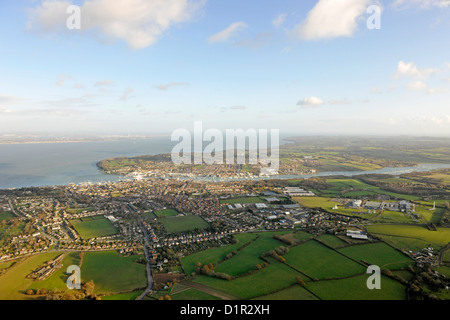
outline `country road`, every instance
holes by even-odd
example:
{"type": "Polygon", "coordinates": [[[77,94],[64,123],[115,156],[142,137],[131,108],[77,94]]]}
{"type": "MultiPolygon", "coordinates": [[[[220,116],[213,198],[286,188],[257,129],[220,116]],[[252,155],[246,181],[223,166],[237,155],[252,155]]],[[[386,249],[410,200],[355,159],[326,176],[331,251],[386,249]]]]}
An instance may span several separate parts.
{"type": "Polygon", "coordinates": [[[143,231],[145,243],[144,248],[145,255],[147,262],[146,266],[147,274],[148,285],[146,289],[136,300],[142,300],[147,294],[152,292],[153,286],[154,281],[153,280],[150,264],[150,262],[149,249],[148,251],[149,245],[148,234],[146,230],[142,224],[141,220],[139,220],[139,225],[142,231],[143,231]]]}

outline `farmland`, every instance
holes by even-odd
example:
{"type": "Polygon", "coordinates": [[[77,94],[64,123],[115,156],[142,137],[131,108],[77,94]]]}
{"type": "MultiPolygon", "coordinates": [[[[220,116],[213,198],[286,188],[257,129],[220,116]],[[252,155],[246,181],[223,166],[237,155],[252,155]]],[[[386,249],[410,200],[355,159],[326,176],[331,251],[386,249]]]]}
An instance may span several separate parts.
{"type": "Polygon", "coordinates": [[[233,236],[237,242],[233,245],[208,249],[188,256],[181,259],[182,264],[186,274],[189,275],[196,270],[195,266],[197,262],[199,262],[204,265],[210,263],[217,264],[225,258],[227,254],[237,250],[256,238],[258,236],[255,234],[241,234],[233,236]]]}
{"type": "Polygon", "coordinates": [[[33,297],[26,296],[25,293],[33,284],[33,280],[25,278],[33,270],[37,268],[46,262],[52,260],[61,253],[55,252],[51,253],[46,253],[24,258],[16,263],[4,274],[0,276],[0,293],[0,300],[10,300],[33,299],[33,297]]]}
{"type": "Polygon", "coordinates": [[[117,233],[117,231],[110,221],[102,216],[98,216],[94,217],[90,217],[74,220],[70,220],[73,226],[83,239],[88,239],[112,235],[117,233]]]}
{"type": "MultiPolygon", "coordinates": [[[[227,281],[210,276],[197,274],[185,280],[187,285],[192,282],[202,286],[198,290],[208,293],[215,292],[227,294],[237,299],[274,300],[288,300],[349,299],[353,300],[364,299],[385,299],[404,300],[406,296],[406,287],[401,283],[388,277],[382,276],[382,290],[368,290],[366,284],[367,278],[366,267],[361,261],[380,265],[380,267],[407,273],[403,277],[410,278],[409,272],[405,268],[411,264],[412,260],[397,250],[382,242],[358,245],[350,245],[333,235],[321,235],[315,240],[308,240],[313,237],[303,232],[282,232],[290,240],[297,238],[308,241],[290,246],[289,251],[283,255],[286,263],[282,263],[271,257],[263,257],[268,265],[258,270],[254,268],[254,264],[263,262],[259,255],[268,250],[284,245],[271,237],[278,232],[241,235],[235,236],[238,242],[229,246],[205,250],[183,259],[183,265],[187,275],[194,274],[196,261],[203,265],[212,263],[216,272],[224,272],[237,277],[227,281]],[[236,252],[231,257],[223,261],[222,258],[232,251],[236,252]],[[304,286],[299,285],[298,279],[304,280],[304,286]],[[243,257],[253,263],[246,264],[243,257]]],[[[177,295],[179,300],[183,295],[177,295]]]]}
{"type": "Polygon", "coordinates": [[[290,286],[296,283],[296,277],[301,275],[289,267],[278,262],[273,261],[269,266],[249,276],[242,277],[231,281],[223,280],[206,276],[198,276],[194,281],[226,292],[238,297],[245,299],[249,299],[268,294],[290,286]]]}
{"type": "Polygon", "coordinates": [[[316,295],[325,300],[406,300],[406,287],[400,283],[387,277],[382,276],[381,281],[382,285],[380,290],[368,290],[366,283],[367,279],[367,275],[361,275],[357,276],[344,279],[313,282],[307,284],[307,288],[316,295]]]}
{"type": "Polygon", "coordinates": [[[420,249],[427,245],[431,245],[435,248],[438,249],[448,244],[450,240],[450,228],[437,228],[437,231],[429,231],[425,226],[405,225],[393,225],[372,225],[367,227],[369,232],[375,234],[384,239],[395,247],[400,249],[407,248],[411,249],[419,247],[420,249]]]}
{"type": "Polygon", "coordinates": [[[383,268],[395,270],[405,268],[413,263],[413,260],[403,254],[395,249],[384,243],[380,242],[370,244],[353,246],[344,248],[339,250],[338,251],[354,260],[359,261],[364,260],[373,265],[377,265],[383,268]]]}
{"type": "Polygon", "coordinates": [[[293,248],[285,256],[287,264],[300,271],[311,279],[323,279],[347,277],[353,275],[365,272],[365,268],[357,263],[320,244],[319,242],[313,240],[293,248]]]}
{"type": "Polygon", "coordinates": [[[199,216],[191,215],[185,216],[173,216],[163,217],[159,219],[163,223],[165,230],[166,228],[167,233],[178,233],[198,229],[205,229],[209,228],[209,224],[205,220],[199,216]]]}
{"type": "Polygon", "coordinates": [[[257,239],[252,242],[246,247],[237,253],[233,258],[226,261],[222,263],[215,269],[219,272],[223,272],[233,276],[237,276],[248,272],[256,269],[256,265],[264,263],[264,261],[260,258],[262,254],[266,252],[274,249],[283,245],[284,244],[272,238],[273,234],[269,233],[262,233],[257,239]]]}
{"type": "Polygon", "coordinates": [[[136,263],[135,260],[139,258],[139,256],[122,257],[119,253],[112,251],[107,252],[85,252],[82,268],[82,281],[94,281],[96,293],[121,293],[133,290],[137,288],[144,288],[146,285],[146,273],[144,265],[136,263]]]}

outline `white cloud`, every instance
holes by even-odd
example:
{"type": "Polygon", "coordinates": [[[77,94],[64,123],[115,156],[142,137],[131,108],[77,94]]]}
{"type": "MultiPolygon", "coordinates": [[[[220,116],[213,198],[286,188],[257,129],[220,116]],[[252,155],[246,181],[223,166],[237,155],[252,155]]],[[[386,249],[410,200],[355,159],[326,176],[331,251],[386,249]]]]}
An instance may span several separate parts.
{"type": "MultiPolygon", "coordinates": [[[[132,49],[140,49],[148,47],[154,44],[162,34],[172,26],[190,20],[203,5],[205,0],[92,0],[84,2],[81,6],[81,31],[90,31],[96,36],[113,40],[119,39],[125,41],[132,49]]],[[[49,33],[68,31],[66,27],[66,21],[69,16],[66,11],[72,3],[68,1],[58,0],[44,0],[41,4],[29,10],[29,21],[27,25],[29,29],[49,33]]]]}
{"type": "Polygon", "coordinates": [[[323,39],[341,37],[350,37],[357,31],[359,18],[366,13],[366,10],[371,0],[320,0],[309,13],[305,21],[297,25],[293,31],[294,35],[306,39],[314,40],[315,39],[323,39]]]}
{"type": "Polygon", "coordinates": [[[300,101],[296,104],[303,107],[301,108],[307,108],[316,107],[324,104],[324,102],[322,99],[312,96],[313,97],[306,98],[301,101],[300,101]]]}
{"type": "Polygon", "coordinates": [[[119,99],[122,101],[127,101],[131,96],[132,98],[132,93],[134,92],[132,88],[127,88],[124,92],[121,98],[119,99]]]}
{"type": "Polygon", "coordinates": [[[441,71],[440,69],[436,68],[419,69],[413,62],[406,63],[402,61],[401,60],[398,64],[397,70],[394,76],[394,78],[398,79],[399,78],[406,77],[418,79],[427,79],[429,76],[440,73],[441,71]]]}
{"type": "Polygon", "coordinates": [[[411,7],[418,7],[422,9],[428,9],[434,7],[441,8],[450,7],[450,0],[395,0],[393,4],[393,6],[401,9],[405,9],[411,7]]]}
{"type": "Polygon", "coordinates": [[[185,82],[172,82],[168,84],[161,84],[154,87],[162,91],[166,91],[170,88],[178,86],[186,86],[189,84],[185,82]]]}
{"type": "Polygon", "coordinates": [[[409,90],[413,90],[418,91],[423,90],[427,88],[427,84],[425,82],[421,81],[417,80],[419,81],[415,81],[411,82],[407,85],[407,89],[409,90]]]}
{"type": "Polygon", "coordinates": [[[59,75],[58,80],[57,79],[56,85],[60,87],[63,86],[65,81],[67,80],[71,80],[74,79],[70,76],[66,75],[59,75]]]}
{"type": "Polygon", "coordinates": [[[217,43],[224,42],[228,41],[231,37],[235,35],[239,32],[247,28],[248,26],[246,23],[242,22],[235,22],[230,25],[230,26],[223,30],[211,36],[208,40],[208,42],[213,43],[217,43]]]}
{"type": "Polygon", "coordinates": [[[370,93],[375,94],[380,94],[383,92],[377,87],[372,87],[370,91],[370,93]]]}
{"type": "Polygon", "coordinates": [[[101,80],[103,81],[98,81],[95,83],[95,87],[109,86],[113,85],[113,81],[111,80],[101,80]]]}
{"type": "Polygon", "coordinates": [[[287,14],[280,14],[272,21],[272,25],[276,28],[278,29],[279,28],[284,24],[286,20],[287,14]]]}

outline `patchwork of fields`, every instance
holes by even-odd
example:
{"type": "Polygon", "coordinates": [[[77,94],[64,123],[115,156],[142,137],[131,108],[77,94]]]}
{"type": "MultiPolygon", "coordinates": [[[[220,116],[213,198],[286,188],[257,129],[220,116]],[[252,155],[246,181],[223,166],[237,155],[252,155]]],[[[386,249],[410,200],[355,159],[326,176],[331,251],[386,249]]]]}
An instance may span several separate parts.
{"type": "MultiPolygon", "coordinates": [[[[287,245],[273,238],[274,233],[259,233],[255,238],[255,234],[240,235],[236,237],[238,241],[234,245],[206,250],[182,259],[184,269],[188,275],[195,271],[196,262],[203,264],[213,263],[217,272],[226,272],[235,277],[231,280],[224,280],[210,276],[202,275],[195,276],[192,281],[206,287],[210,293],[215,291],[225,293],[238,299],[253,299],[257,300],[272,299],[294,300],[341,299],[357,300],[362,299],[385,299],[402,300],[406,299],[406,288],[404,284],[387,277],[382,276],[382,290],[369,290],[366,284],[368,277],[366,270],[367,266],[363,262],[379,265],[395,272],[408,272],[404,270],[412,263],[411,259],[399,251],[382,242],[350,246],[338,238],[332,235],[323,235],[314,240],[308,240],[304,233],[298,237],[307,241],[289,248],[289,252],[283,256],[285,262],[283,263],[271,257],[261,257],[261,253],[287,245]],[[254,263],[262,262],[261,258],[269,264],[259,270],[254,267],[254,263]],[[253,264],[243,264],[243,256],[249,257],[253,264]],[[235,254],[230,258],[223,261],[223,257],[234,250],[235,254]],[[300,278],[304,285],[299,285],[300,278]]],[[[291,230],[283,234],[292,234],[291,230]]]]}

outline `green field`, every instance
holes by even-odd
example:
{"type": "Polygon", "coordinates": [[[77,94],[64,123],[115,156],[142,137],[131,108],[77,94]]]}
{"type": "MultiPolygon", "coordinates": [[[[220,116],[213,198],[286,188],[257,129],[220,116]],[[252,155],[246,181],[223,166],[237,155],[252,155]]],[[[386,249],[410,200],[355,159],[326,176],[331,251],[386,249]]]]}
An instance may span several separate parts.
{"type": "Polygon", "coordinates": [[[219,298],[204,292],[178,284],[177,284],[169,294],[173,301],[174,300],[186,300],[199,301],[218,300],[222,300],[219,298]]]}
{"type": "Polygon", "coordinates": [[[101,299],[104,300],[108,301],[113,300],[117,301],[118,300],[124,301],[129,300],[136,300],[136,298],[143,292],[137,291],[133,292],[126,293],[113,295],[102,296],[101,299]]]}
{"type": "Polygon", "coordinates": [[[262,254],[282,246],[287,246],[273,237],[274,234],[282,234],[287,232],[280,232],[276,233],[268,232],[263,233],[259,233],[258,238],[249,245],[239,252],[232,258],[221,263],[216,269],[216,271],[226,273],[232,276],[237,276],[256,269],[256,265],[264,263],[264,261],[260,258],[262,254]]]}
{"type": "Polygon", "coordinates": [[[450,263],[450,249],[447,249],[444,253],[442,257],[442,260],[446,262],[450,263]]]}
{"type": "Polygon", "coordinates": [[[433,269],[444,275],[448,278],[450,278],[450,267],[448,266],[439,266],[441,267],[437,267],[433,269]]]}
{"type": "Polygon", "coordinates": [[[334,249],[344,247],[348,245],[346,242],[337,237],[333,235],[327,234],[323,234],[316,239],[334,249]]]}
{"type": "Polygon", "coordinates": [[[30,289],[35,289],[35,290],[39,289],[56,290],[60,291],[61,290],[67,290],[67,285],[66,283],[68,276],[66,273],[68,266],[73,265],[78,265],[79,267],[80,261],[80,253],[69,253],[64,257],[62,261],[63,267],[59,269],[53,274],[48,278],[42,281],[35,281],[30,287],[30,289]]]}
{"type": "Polygon", "coordinates": [[[220,200],[220,203],[223,204],[247,204],[262,203],[266,203],[267,201],[260,197],[241,197],[239,198],[234,198],[224,199],[220,200]]]}
{"type": "Polygon", "coordinates": [[[196,282],[218,289],[243,299],[249,299],[276,292],[292,285],[296,283],[296,279],[300,274],[288,266],[272,260],[270,265],[249,276],[238,278],[232,281],[228,281],[206,276],[198,276],[195,281],[196,282]]]}
{"type": "Polygon", "coordinates": [[[88,239],[113,235],[117,233],[116,229],[110,221],[102,216],[96,216],[94,217],[89,217],[80,219],[72,220],[71,219],[71,223],[82,239],[88,239]]]}
{"type": "Polygon", "coordinates": [[[299,285],[295,285],[290,287],[272,294],[267,295],[255,298],[254,300],[310,300],[318,300],[318,298],[304,288],[299,285]]]}
{"type": "Polygon", "coordinates": [[[313,240],[301,245],[291,248],[288,254],[284,256],[286,259],[288,264],[306,275],[312,279],[326,279],[346,277],[357,274],[363,273],[367,270],[363,266],[341,255],[333,250],[326,247],[320,243],[314,240],[313,240]]]}
{"type": "Polygon", "coordinates": [[[357,245],[343,248],[338,251],[354,260],[359,261],[363,260],[367,262],[372,265],[377,265],[382,268],[393,270],[403,269],[412,264],[414,261],[402,253],[382,242],[377,243],[373,243],[364,245],[357,245]]]}
{"type": "Polygon", "coordinates": [[[0,221],[5,220],[11,219],[15,217],[15,216],[12,212],[8,211],[3,211],[5,212],[0,212],[0,221]]]}
{"type": "Polygon", "coordinates": [[[89,208],[68,208],[65,210],[69,213],[74,214],[78,214],[86,211],[87,212],[91,212],[95,210],[95,208],[91,207],[87,207],[89,208]]]}
{"type": "Polygon", "coordinates": [[[191,215],[184,216],[176,217],[172,216],[160,218],[160,220],[163,224],[165,229],[168,233],[179,233],[187,231],[191,231],[197,229],[205,229],[209,228],[209,224],[205,220],[199,216],[191,215]]]}
{"type": "Polygon", "coordinates": [[[124,257],[115,251],[109,251],[105,252],[86,252],[81,269],[82,281],[89,281],[93,280],[95,284],[95,293],[122,293],[139,288],[145,288],[147,285],[145,265],[134,262],[137,259],[142,258],[142,256],[134,256],[124,257]]]}
{"type": "Polygon", "coordinates": [[[397,198],[411,200],[416,200],[420,197],[415,196],[400,194],[384,190],[379,187],[368,184],[361,181],[357,179],[352,178],[348,179],[329,179],[325,182],[333,187],[321,191],[321,196],[328,197],[356,197],[367,196],[371,197],[379,195],[389,195],[397,198]]]}
{"type": "Polygon", "coordinates": [[[366,283],[369,275],[360,275],[351,278],[336,280],[332,280],[307,283],[307,288],[322,299],[325,300],[406,300],[406,287],[400,283],[384,276],[381,279],[381,290],[369,290],[366,283]]]}
{"type": "Polygon", "coordinates": [[[367,227],[368,231],[384,239],[396,248],[405,249],[421,249],[425,247],[421,245],[432,245],[435,249],[439,249],[446,245],[450,242],[450,228],[437,228],[437,231],[429,231],[426,227],[417,225],[372,225],[367,227]]]}
{"type": "Polygon", "coordinates": [[[46,262],[52,260],[62,252],[53,252],[49,253],[39,254],[22,259],[15,264],[4,274],[0,276],[0,300],[16,300],[33,299],[36,297],[31,297],[24,294],[33,284],[34,281],[25,277],[37,268],[41,266],[46,262]]]}
{"type": "Polygon", "coordinates": [[[154,211],[154,214],[158,217],[165,217],[176,216],[181,213],[174,209],[165,209],[163,210],[158,210],[154,211]]]}
{"type": "Polygon", "coordinates": [[[320,208],[325,210],[331,213],[333,213],[351,216],[358,216],[367,219],[375,218],[378,214],[369,214],[367,213],[361,214],[358,209],[346,209],[339,203],[335,201],[331,198],[321,197],[294,197],[293,200],[297,202],[303,206],[309,208],[320,208]],[[333,210],[334,205],[338,205],[338,210],[333,210]]]}
{"type": "Polygon", "coordinates": [[[235,235],[232,237],[238,242],[231,245],[220,247],[211,248],[203,251],[198,252],[188,256],[181,259],[182,266],[186,274],[189,275],[196,271],[196,263],[199,262],[203,265],[211,263],[216,264],[225,258],[227,254],[237,250],[247,243],[251,241],[258,236],[255,234],[248,233],[235,235]]]}

